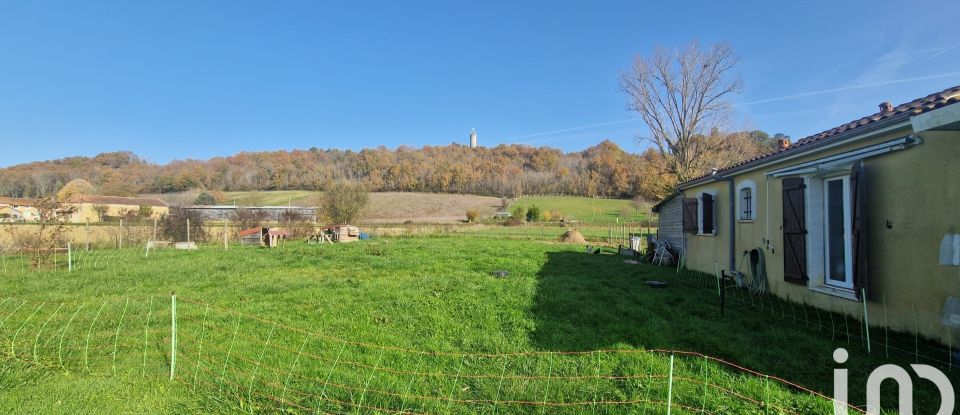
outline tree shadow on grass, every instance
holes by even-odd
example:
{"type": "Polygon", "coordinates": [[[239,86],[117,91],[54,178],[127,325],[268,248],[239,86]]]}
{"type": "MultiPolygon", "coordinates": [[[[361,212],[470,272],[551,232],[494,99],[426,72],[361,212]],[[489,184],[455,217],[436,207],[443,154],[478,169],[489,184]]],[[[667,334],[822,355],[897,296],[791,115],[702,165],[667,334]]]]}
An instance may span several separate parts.
{"type": "MultiPolygon", "coordinates": [[[[530,334],[531,343],[539,349],[554,351],[582,351],[635,348],[691,351],[726,360],[767,374],[781,377],[829,394],[832,389],[833,369],[839,366],[831,359],[834,348],[841,347],[849,348],[852,358],[843,366],[849,370],[851,395],[863,400],[863,387],[870,372],[881,364],[892,363],[906,367],[913,361],[903,356],[884,357],[882,353],[867,354],[856,340],[849,344],[814,329],[812,321],[807,325],[775,318],[751,307],[730,303],[724,316],[720,315],[718,297],[715,291],[677,279],[674,269],[643,265],[626,265],[620,256],[594,255],[573,251],[547,253],[547,261],[538,274],[537,287],[531,312],[536,326],[530,334]],[[643,283],[647,280],[661,280],[669,282],[666,288],[650,288],[643,283]]],[[[928,405],[936,404],[939,394],[932,386],[924,384],[915,388],[916,402],[930,401],[928,405]]],[[[953,379],[960,379],[955,372],[948,375],[953,379]]],[[[894,392],[884,389],[884,396],[894,392]]]]}
{"type": "Polygon", "coordinates": [[[679,284],[671,278],[670,269],[647,266],[627,265],[623,260],[629,257],[568,252],[549,252],[547,261],[538,274],[538,284],[532,312],[537,327],[531,334],[532,343],[541,349],[563,351],[577,351],[631,347],[654,348],[719,352],[727,348],[730,342],[738,343],[738,335],[722,328],[725,322],[720,316],[716,300],[704,294],[704,290],[679,284]],[[650,288],[643,283],[647,280],[668,280],[667,288],[650,288]]]}

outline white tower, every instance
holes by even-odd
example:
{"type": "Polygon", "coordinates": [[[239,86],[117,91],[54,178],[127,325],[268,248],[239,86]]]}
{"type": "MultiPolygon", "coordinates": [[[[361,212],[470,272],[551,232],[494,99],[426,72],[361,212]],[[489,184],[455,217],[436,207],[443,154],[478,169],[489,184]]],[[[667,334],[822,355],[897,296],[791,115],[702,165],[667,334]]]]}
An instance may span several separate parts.
{"type": "Polygon", "coordinates": [[[477,134],[475,130],[476,129],[471,129],[470,136],[469,135],[470,141],[470,148],[477,148],[477,134]]]}

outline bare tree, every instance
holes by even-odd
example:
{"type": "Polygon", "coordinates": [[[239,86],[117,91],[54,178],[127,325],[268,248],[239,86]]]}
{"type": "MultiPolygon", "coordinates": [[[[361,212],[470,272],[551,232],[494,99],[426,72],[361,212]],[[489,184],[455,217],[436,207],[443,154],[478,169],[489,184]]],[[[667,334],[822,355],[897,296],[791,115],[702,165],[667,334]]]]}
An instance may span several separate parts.
{"type": "Polygon", "coordinates": [[[698,42],[692,42],[679,50],[655,49],[649,57],[636,56],[631,69],[621,74],[620,87],[629,96],[630,102],[628,108],[638,113],[650,130],[650,136],[642,139],[652,142],[664,158],[666,171],[680,183],[705,172],[710,167],[707,155],[722,144],[725,130],[733,112],[730,97],[741,89],[741,81],[734,71],[738,60],[731,46],[724,43],[715,44],[703,50],[698,42]]]}

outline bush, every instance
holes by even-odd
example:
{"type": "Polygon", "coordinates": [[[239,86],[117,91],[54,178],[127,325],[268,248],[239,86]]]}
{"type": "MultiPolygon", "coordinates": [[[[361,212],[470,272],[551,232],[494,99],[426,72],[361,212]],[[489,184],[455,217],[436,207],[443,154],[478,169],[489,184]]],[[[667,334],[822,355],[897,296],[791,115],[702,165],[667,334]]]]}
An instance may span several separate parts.
{"type": "Polygon", "coordinates": [[[188,210],[177,208],[171,208],[170,213],[164,217],[161,226],[161,231],[163,236],[175,242],[182,242],[188,239],[187,225],[189,222],[189,241],[202,241],[206,239],[207,235],[203,223],[204,222],[200,212],[193,210],[188,210]]]}
{"type": "Polygon", "coordinates": [[[267,212],[260,210],[256,211],[244,208],[236,209],[234,216],[234,221],[239,225],[241,230],[259,227],[261,227],[262,223],[266,220],[267,212]]]}
{"type": "Polygon", "coordinates": [[[510,217],[512,218],[509,218],[503,222],[503,226],[511,227],[516,226],[521,226],[524,222],[520,219],[515,217],[510,217]]]}
{"type": "Polygon", "coordinates": [[[354,222],[359,219],[362,212],[369,202],[369,196],[366,189],[362,184],[349,181],[341,180],[331,184],[323,191],[322,198],[321,209],[325,217],[334,224],[348,224],[354,222]]]}
{"type": "Polygon", "coordinates": [[[289,232],[291,237],[298,238],[309,236],[314,234],[315,230],[313,218],[295,211],[287,210],[280,214],[280,220],[283,227],[289,232]]]}
{"type": "Polygon", "coordinates": [[[195,205],[215,205],[218,203],[216,198],[211,194],[205,191],[200,193],[193,203],[195,205]]]}
{"type": "Polygon", "coordinates": [[[517,220],[523,220],[526,216],[526,211],[524,207],[522,206],[518,206],[513,209],[511,213],[512,217],[513,218],[517,220]]]}
{"type": "Polygon", "coordinates": [[[472,223],[478,219],[480,214],[478,210],[474,209],[471,209],[466,211],[466,216],[467,222],[468,222],[472,223]]]}
{"type": "Polygon", "coordinates": [[[541,210],[535,205],[533,205],[526,211],[526,221],[531,222],[540,221],[542,218],[541,210]]]}

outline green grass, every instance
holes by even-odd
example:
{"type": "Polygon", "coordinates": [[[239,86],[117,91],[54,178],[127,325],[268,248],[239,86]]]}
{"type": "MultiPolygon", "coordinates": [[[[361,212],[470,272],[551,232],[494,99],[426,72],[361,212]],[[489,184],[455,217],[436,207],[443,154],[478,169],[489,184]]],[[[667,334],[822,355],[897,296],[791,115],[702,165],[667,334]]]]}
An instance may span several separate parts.
{"type": "MultiPolygon", "coordinates": [[[[33,273],[10,266],[0,280],[0,408],[4,413],[190,413],[311,412],[346,413],[395,412],[475,414],[544,413],[665,413],[670,354],[656,349],[692,351],[723,359],[831,394],[834,341],[806,325],[773,317],[734,302],[723,317],[719,316],[715,293],[680,279],[669,269],[625,264],[620,256],[584,254],[580,246],[459,236],[378,240],[349,244],[310,246],[291,243],[281,251],[249,248],[154,251],[145,259],[141,250],[102,251],[77,257],[78,270],[33,273]],[[176,381],[168,382],[172,290],[178,294],[178,345],[176,381]],[[649,289],[641,283],[650,278],[671,282],[667,289],[649,289]],[[490,270],[510,270],[508,278],[492,278],[490,270]]],[[[676,354],[673,413],[830,413],[829,402],[696,355],[676,354]],[[768,402],[767,410],[753,401],[768,402]]],[[[861,402],[867,371],[888,360],[868,355],[854,342],[849,363],[851,397],[861,402]]],[[[917,382],[916,402],[928,408],[935,404],[930,386],[917,382]]]]}
{"type": "Polygon", "coordinates": [[[549,210],[562,212],[566,218],[583,222],[598,223],[621,223],[625,222],[638,223],[650,220],[650,205],[646,205],[641,209],[636,209],[632,201],[619,199],[599,199],[583,197],[565,196],[524,196],[511,205],[511,210],[518,206],[523,206],[526,210],[531,206],[535,205],[543,211],[549,210]]]}

